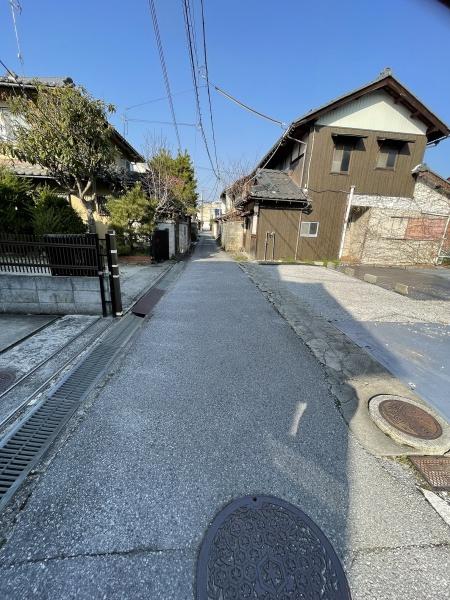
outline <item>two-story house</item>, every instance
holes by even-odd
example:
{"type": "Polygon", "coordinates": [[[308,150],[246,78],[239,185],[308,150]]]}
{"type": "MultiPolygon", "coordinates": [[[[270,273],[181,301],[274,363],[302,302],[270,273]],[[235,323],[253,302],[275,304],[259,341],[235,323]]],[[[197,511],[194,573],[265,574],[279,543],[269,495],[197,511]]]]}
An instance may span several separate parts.
{"type": "MultiPolygon", "coordinates": [[[[35,88],[33,84],[36,80],[45,85],[55,87],[74,84],[71,78],[45,77],[32,78],[28,77],[20,77],[15,79],[10,76],[7,75],[0,77],[0,139],[11,139],[13,129],[11,125],[11,117],[8,106],[8,100],[16,94],[21,93],[32,94],[35,88]]],[[[134,174],[142,170],[143,157],[117,130],[113,129],[112,139],[116,152],[116,167],[125,174],[129,173],[130,180],[134,178],[134,174]]],[[[28,179],[36,185],[46,183],[51,186],[57,185],[48,174],[45,168],[39,165],[34,165],[0,155],[0,165],[4,165],[13,170],[17,175],[28,179]]],[[[113,182],[99,178],[96,186],[95,209],[94,216],[97,231],[102,237],[108,226],[108,215],[106,209],[106,196],[110,194],[114,188],[113,182]]],[[[87,211],[77,196],[69,193],[65,190],[60,190],[62,194],[67,195],[68,201],[86,222],[87,220],[87,211]]]]}
{"type": "Polygon", "coordinates": [[[236,218],[230,220],[225,214],[222,230],[224,239],[228,237],[226,230],[242,231],[242,247],[256,259],[323,260],[337,259],[374,264],[405,264],[431,262],[448,246],[447,235],[449,228],[449,183],[422,164],[427,145],[438,143],[450,135],[450,129],[386,69],[376,80],[314,110],[294,121],[260,162],[255,172],[251,174],[239,197],[230,199],[230,189],[223,193],[224,202],[228,202],[228,214],[235,214],[236,218]]]}

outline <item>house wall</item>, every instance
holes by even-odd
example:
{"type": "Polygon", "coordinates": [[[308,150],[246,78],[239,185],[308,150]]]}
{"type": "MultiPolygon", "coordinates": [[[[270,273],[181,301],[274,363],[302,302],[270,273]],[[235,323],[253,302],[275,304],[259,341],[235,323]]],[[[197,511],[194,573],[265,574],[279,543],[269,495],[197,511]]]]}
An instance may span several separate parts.
{"type": "Polygon", "coordinates": [[[98,277],[67,277],[61,276],[55,277],[43,275],[27,275],[2,273],[0,280],[0,313],[38,314],[87,314],[102,315],[102,310],[99,283],[98,277]]]}
{"type": "Polygon", "coordinates": [[[437,257],[441,243],[445,249],[450,248],[450,231],[448,231],[442,244],[450,208],[450,201],[442,192],[427,185],[419,180],[415,186],[414,198],[390,197],[363,195],[354,195],[353,202],[354,206],[351,211],[345,239],[343,259],[364,264],[398,265],[429,264],[434,262],[437,257]]]}
{"type": "Polygon", "coordinates": [[[356,128],[369,128],[387,132],[409,133],[420,135],[425,135],[427,130],[426,124],[411,116],[411,111],[401,104],[395,102],[394,98],[383,90],[376,90],[331,111],[319,118],[316,124],[323,125],[356,128]]]}
{"type": "MultiPolygon", "coordinates": [[[[408,134],[408,140],[412,141],[404,146],[398,157],[395,170],[381,169],[376,167],[379,150],[379,144],[376,138],[385,137],[386,132],[379,130],[358,129],[337,127],[316,127],[314,138],[314,146],[311,163],[309,187],[315,190],[349,190],[352,185],[358,194],[369,194],[374,195],[412,197],[414,192],[415,179],[411,172],[414,167],[422,162],[426,144],[426,136],[408,134]],[[332,173],[331,169],[334,147],[332,133],[361,135],[368,136],[363,138],[352,153],[348,173],[332,173]]],[[[399,139],[404,139],[404,135],[391,133],[389,137],[399,139]]]]}
{"type": "Polygon", "coordinates": [[[223,221],[221,227],[221,245],[224,250],[231,252],[240,252],[243,248],[243,223],[241,220],[233,221],[223,221]]]}
{"type": "MultiPolygon", "coordinates": [[[[296,256],[296,251],[299,222],[302,213],[297,208],[270,208],[260,206],[256,244],[256,258],[259,260],[279,260],[294,260],[296,256]],[[267,249],[266,246],[266,235],[273,232],[275,237],[267,237],[267,249]]],[[[301,255],[299,252],[297,258],[301,255]]]]}

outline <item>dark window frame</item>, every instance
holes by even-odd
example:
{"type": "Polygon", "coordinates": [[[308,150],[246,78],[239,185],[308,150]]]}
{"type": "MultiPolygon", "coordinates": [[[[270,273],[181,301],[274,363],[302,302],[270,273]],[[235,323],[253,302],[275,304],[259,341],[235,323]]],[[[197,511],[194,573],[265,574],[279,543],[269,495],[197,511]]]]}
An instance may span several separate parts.
{"type": "Polygon", "coordinates": [[[400,154],[403,147],[407,142],[402,140],[388,139],[378,140],[379,146],[377,156],[375,169],[380,170],[395,171],[398,164],[398,159],[400,154]],[[394,158],[394,162],[392,166],[388,165],[392,150],[395,150],[394,158]],[[386,164],[379,164],[381,156],[386,156],[386,164]],[[389,152],[383,152],[383,148],[387,147],[389,152]]]}

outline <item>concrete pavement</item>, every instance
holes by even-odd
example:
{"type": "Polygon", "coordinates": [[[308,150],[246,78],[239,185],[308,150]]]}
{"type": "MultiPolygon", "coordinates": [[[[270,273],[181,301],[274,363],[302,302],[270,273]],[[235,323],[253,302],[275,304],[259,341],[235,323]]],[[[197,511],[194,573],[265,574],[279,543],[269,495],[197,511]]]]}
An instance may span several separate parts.
{"type": "Polygon", "coordinates": [[[450,563],[449,529],[416,489],[412,475],[396,462],[374,458],[355,440],[335,407],[324,370],[286,322],[275,311],[236,264],[218,249],[210,236],[201,236],[200,246],[182,274],[157,307],[89,409],[78,427],[57,450],[10,529],[3,533],[5,540],[0,552],[0,597],[7,599],[38,598],[131,598],[192,599],[196,555],[205,530],[218,509],[237,496],[254,493],[279,495],[307,512],[327,534],[345,565],[354,599],[448,598],[450,563]]]}

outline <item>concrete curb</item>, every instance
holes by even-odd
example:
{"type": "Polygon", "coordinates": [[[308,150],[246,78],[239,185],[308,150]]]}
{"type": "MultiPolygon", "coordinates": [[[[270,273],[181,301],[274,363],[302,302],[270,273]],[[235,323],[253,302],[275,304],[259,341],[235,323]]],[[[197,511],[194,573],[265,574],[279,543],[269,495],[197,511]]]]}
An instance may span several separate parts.
{"type": "Polygon", "coordinates": [[[405,295],[407,296],[409,292],[409,286],[401,283],[396,282],[394,286],[394,291],[400,294],[405,295]]]}
{"type": "Polygon", "coordinates": [[[363,280],[367,282],[372,284],[376,284],[377,282],[377,276],[370,274],[366,274],[368,273],[364,274],[363,280]]]}
{"type": "Polygon", "coordinates": [[[378,456],[393,456],[419,454],[423,452],[410,447],[399,445],[378,428],[369,415],[369,402],[375,395],[389,394],[403,396],[416,402],[425,409],[429,410],[428,405],[408,387],[400,381],[374,359],[362,348],[357,345],[325,319],[312,311],[308,304],[287,290],[280,288],[273,289],[266,281],[256,265],[242,264],[239,265],[308,347],[325,369],[331,391],[336,399],[336,404],[344,419],[361,444],[371,453],[378,456]]]}

